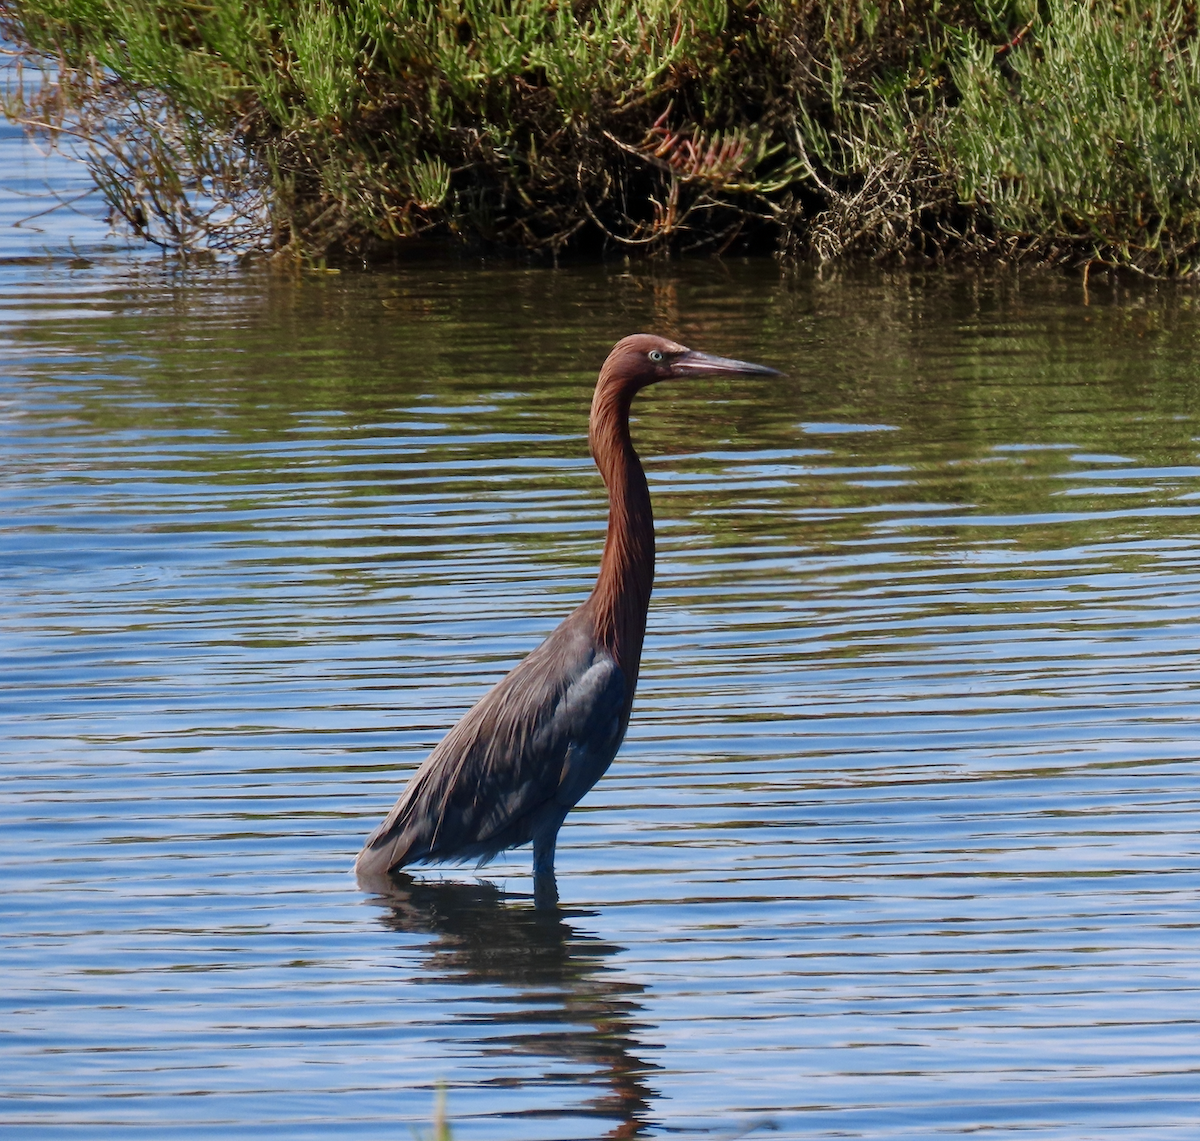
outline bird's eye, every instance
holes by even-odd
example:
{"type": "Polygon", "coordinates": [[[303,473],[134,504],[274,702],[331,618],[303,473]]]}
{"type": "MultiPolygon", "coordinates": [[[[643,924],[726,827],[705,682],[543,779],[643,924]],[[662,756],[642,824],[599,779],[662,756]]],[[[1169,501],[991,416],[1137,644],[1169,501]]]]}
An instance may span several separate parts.
{"type": "Polygon", "coordinates": [[[657,350],[652,350],[647,354],[650,360],[657,363],[663,361],[663,353],[657,350]]]}

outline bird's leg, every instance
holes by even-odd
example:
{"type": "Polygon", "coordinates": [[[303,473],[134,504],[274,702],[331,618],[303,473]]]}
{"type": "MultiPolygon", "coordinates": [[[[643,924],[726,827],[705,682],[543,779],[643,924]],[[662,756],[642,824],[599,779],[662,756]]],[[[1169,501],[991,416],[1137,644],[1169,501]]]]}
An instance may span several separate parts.
{"type": "Polygon", "coordinates": [[[553,907],[558,904],[558,892],[554,868],[557,828],[549,829],[534,836],[533,845],[534,900],[536,908],[553,907]]]}
{"type": "Polygon", "coordinates": [[[535,873],[534,882],[534,901],[535,909],[552,909],[557,908],[559,900],[556,878],[554,872],[544,873],[535,873]]]}
{"type": "Polygon", "coordinates": [[[553,879],[557,835],[558,827],[545,829],[535,834],[533,838],[533,870],[536,878],[547,874],[553,879]]]}

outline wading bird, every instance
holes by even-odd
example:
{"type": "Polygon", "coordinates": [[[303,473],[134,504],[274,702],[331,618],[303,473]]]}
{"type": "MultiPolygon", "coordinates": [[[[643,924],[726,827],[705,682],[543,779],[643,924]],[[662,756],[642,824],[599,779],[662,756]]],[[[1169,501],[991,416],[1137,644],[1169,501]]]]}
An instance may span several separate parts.
{"type": "Polygon", "coordinates": [[[637,681],[655,562],[654,528],[648,485],[628,431],[631,400],[642,388],[667,379],[726,375],[778,376],[773,368],[699,353],[660,337],[642,334],[624,338],[612,350],[601,369],[591,408],[589,438],[591,453],[608,489],[610,517],[597,582],[588,599],[460,719],[414,774],[392,810],[368,838],[355,863],[361,880],[414,864],[478,860],[480,866],[507,849],[532,840],[536,903],[555,902],[554,860],[557,834],[568,812],[606,772],[625,735],[637,681]]]}

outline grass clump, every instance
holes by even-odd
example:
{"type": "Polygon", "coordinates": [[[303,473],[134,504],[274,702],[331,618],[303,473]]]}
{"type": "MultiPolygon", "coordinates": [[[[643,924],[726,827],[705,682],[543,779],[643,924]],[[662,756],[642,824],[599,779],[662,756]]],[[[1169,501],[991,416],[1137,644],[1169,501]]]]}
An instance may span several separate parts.
{"type": "Polygon", "coordinates": [[[155,240],[175,246],[207,230],[222,245],[318,254],[340,250],[368,254],[428,230],[443,229],[503,245],[559,251],[587,226],[617,242],[668,245],[694,212],[750,192],[769,149],[729,95],[755,99],[761,47],[753,21],[734,32],[725,0],[691,2],[602,0],[578,8],[545,0],[407,0],[389,5],[378,0],[148,3],[143,0],[69,0],[8,9],[7,36],[55,63],[55,79],[19,113],[83,140],[102,187],[120,214],[155,240]],[[689,146],[702,149],[700,160],[677,174],[670,163],[689,146]],[[198,212],[210,200],[234,204],[229,215],[198,212]]]}
{"type": "Polygon", "coordinates": [[[6,108],[12,116],[77,143],[117,216],[162,246],[303,257],[389,255],[419,235],[441,233],[487,246],[543,251],[776,249],[796,258],[997,256],[1129,266],[1147,273],[1195,273],[1200,95],[1194,4],[1147,0],[1138,5],[1037,0],[649,0],[268,0],[251,6],[226,0],[0,0],[0,29],[43,74],[6,108]]]}
{"type": "Polygon", "coordinates": [[[948,119],[944,140],[962,198],[978,207],[997,233],[1014,243],[1025,242],[1048,254],[1066,254],[1152,273],[1194,274],[1200,264],[1200,46],[1197,42],[1194,7],[1155,0],[1106,6],[1047,0],[1029,25],[1037,40],[1028,48],[1008,52],[997,67],[994,49],[970,31],[962,33],[950,58],[950,73],[961,100],[948,119]]]}

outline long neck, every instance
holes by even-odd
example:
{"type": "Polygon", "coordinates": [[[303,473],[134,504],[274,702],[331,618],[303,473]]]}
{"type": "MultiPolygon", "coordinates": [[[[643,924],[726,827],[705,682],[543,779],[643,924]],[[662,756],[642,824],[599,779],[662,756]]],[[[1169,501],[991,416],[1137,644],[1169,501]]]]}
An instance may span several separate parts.
{"type": "Polygon", "coordinates": [[[647,481],[629,434],[629,412],[634,390],[602,374],[592,405],[589,438],[592,454],[609,492],[609,516],[606,540],[596,585],[587,605],[592,609],[597,637],[614,657],[630,684],[630,696],[638,673],[647,612],[654,576],[655,547],[653,518],[647,481]]]}

